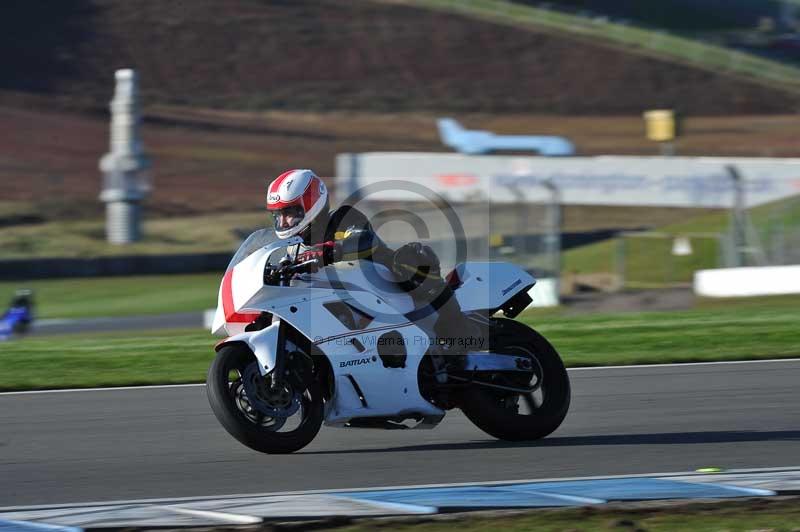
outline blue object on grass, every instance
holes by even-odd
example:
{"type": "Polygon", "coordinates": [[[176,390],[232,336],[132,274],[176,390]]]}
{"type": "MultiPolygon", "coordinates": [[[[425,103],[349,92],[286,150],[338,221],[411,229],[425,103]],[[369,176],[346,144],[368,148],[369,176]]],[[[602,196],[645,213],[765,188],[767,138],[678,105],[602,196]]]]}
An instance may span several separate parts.
{"type": "Polygon", "coordinates": [[[462,127],[460,123],[451,118],[441,118],[437,121],[440,137],[444,144],[453,148],[462,153],[471,154],[483,154],[495,151],[530,151],[545,156],[563,156],[574,155],[575,151],[574,145],[567,138],[556,136],[519,135],[498,135],[489,131],[477,130],[468,130],[462,127]]]}
{"type": "Polygon", "coordinates": [[[32,292],[26,289],[17,291],[7,311],[0,316],[0,340],[8,340],[14,334],[23,334],[27,332],[33,320],[33,305],[32,292]]]}

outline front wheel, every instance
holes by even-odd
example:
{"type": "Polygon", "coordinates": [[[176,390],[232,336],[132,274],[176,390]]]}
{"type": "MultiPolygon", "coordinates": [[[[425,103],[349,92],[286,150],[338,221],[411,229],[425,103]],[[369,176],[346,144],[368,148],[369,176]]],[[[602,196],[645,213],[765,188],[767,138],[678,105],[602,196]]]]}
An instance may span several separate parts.
{"type": "Polygon", "coordinates": [[[460,408],[474,424],[486,433],[499,439],[510,441],[523,441],[543,438],[558,428],[567,414],[571,396],[569,379],[565,368],[557,352],[545,338],[529,327],[517,321],[506,319],[493,319],[489,339],[490,351],[531,358],[534,376],[524,383],[517,377],[509,377],[499,374],[493,376],[492,383],[515,388],[529,388],[532,382],[540,384],[535,392],[521,393],[475,385],[462,397],[460,408]]]}
{"type": "Polygon", "coordinates": [[[230,344],[222,347],[212,363],[207,376],[207,393],[210,405],[217,419],[232,436],[245,445],[257,451],[274,454],[295,452],[310,443],[319,431],[324,417],[324,403],[319,384],[314,380],[303,392],[293,389],[290,383],[283,383],[279,386],[271,386],[271,376],[262,377],[258,371],[258,363],[253,353],[243,344],[230,344]]]}

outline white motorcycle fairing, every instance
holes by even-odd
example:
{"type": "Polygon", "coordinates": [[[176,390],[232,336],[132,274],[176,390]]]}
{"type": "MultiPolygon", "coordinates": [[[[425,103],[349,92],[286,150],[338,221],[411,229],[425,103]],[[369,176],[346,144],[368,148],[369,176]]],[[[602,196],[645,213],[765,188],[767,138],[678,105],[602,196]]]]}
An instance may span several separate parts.
{"type": "Polygon", "coordinates": [[[463,312],[476,312],[486,315],[492,315],[515,298],[524,297],[537,281],[529,274],[515,265],[509,263],[473,262],[466,262],[456,266],[454,273],[460,282],[455,294],[463,312]]]}
{"type": "MultiPolygon", "coordinates": [[[[387,269],[370,261],[344,262],[329,266],[316,273],[297,276],[289,287],[264,284],[264,270],[275,250],[296,244],[295,238],[260,248],[228,269],[221,285],[212,332],[232,334],[217,345],[217,349],[232,342],[244,342],[255,355],[262,376],[274,370],[278,364],[281,321],[286,322],[311,341],[329,361],[333,371],[334,385],[332,400],[327,403],[325,424],[340,425],[354,418],[381,417],[417,417],[430,421],[424,426],[431,426],[444,415],[444,411],[427,401],[420,393],[418,381],[419,366],[431,343],[430,325],[436,316],[412,322],[404,315],[414,309],[413,299],[393,282],[387,269]],[[404,367],[389,367],[381,355],[382,342],[391,337],[393,343],[404,347],[406,355],[404,367]],[[258,317],[262,311],[273,314],[272,325],[257,331],[244,332],[244,327],[258,317]]],[[[512,298],[535,283],[532,276],[510,264],[466,263],[457,268],[461,285],[456,293],[463,310],[492,314],[512,298]]]]}

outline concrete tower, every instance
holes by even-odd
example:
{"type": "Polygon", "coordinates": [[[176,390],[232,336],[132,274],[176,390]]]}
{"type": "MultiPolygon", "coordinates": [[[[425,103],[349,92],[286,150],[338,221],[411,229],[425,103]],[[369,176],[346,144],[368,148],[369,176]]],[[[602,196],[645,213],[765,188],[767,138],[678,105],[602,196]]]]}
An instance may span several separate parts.
{"type": "Polygon", "coordinates": [[[110,151],[100,159],[99,167],[103,174],[103,189],[100,195],[100,200],[106,203],[106,232],[108,241],[115,244],[126,244],[139,240],[141,233],[141,202],[151,190],[148,173],[150,162],[143,152],[139,129],[140,117],[138,99],[137,75],[132,69],[116,70],[115,77],[116,83],[114,96],[110,104],[111,115],[110,144],[110,151]]]}

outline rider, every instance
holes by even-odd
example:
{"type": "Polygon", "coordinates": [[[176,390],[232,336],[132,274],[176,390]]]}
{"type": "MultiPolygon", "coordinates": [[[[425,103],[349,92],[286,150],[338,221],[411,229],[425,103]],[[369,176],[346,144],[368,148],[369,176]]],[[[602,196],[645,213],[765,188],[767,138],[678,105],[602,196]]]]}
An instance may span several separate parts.
{"type": "Polygon", "coordinates": [[[282,239],[297,235],[303,238],[298,260],[304,262],[315,258],[324,266],[343,260],[365,259],[385,266],[394,274],[398,284],[412,296],[418,309],[409,316],[411,320],[429,315],[431,307],[439,313],[433,328],[438,338],[447,339],[455,346],[462,345],[454,339],[477,335],[476,327],[462,312],[451,287],[441,276],[439,261],[432,249],[417,242],[407,244],[393,252],[378,236],[365,215],[352,206],[343,205],[331,213],[327,189],[321,179],[308,169],[294,169],[281,174],[269,185],[266,206],[274,217],[276,235],[282,239]]]}

